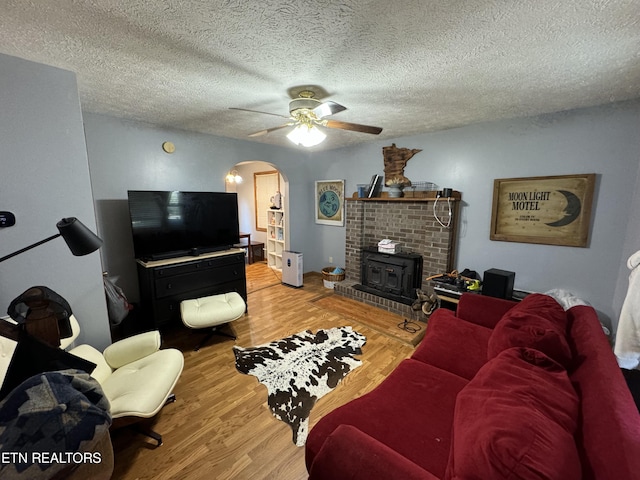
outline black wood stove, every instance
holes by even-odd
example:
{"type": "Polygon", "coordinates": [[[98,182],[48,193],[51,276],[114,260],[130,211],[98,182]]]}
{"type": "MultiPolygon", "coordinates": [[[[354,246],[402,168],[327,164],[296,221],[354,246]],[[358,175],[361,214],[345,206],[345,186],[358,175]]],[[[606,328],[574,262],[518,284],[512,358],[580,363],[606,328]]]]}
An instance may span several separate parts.
{"type": "Polygon", "coordinates": [[[374,247],[363,249],[362,253],[361,276],[361,285],[355,285],[354,288],[402,303],[410,305],[416,298],[415,290],[421,288],[422,280],[423,257],[413,253],[399,253],[393,254],[381,253],[374,247]]]}

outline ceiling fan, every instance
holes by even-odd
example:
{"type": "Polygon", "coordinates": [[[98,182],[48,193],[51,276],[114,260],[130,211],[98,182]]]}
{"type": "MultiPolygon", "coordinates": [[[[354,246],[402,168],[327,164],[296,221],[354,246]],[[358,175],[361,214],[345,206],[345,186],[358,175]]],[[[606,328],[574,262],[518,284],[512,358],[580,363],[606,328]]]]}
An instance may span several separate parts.
{"type": "Polygon", "coordinates": [[[322,102],[315,98],[315,93],[310,90],[303,90],[289,104],[289,110],[290,116],[286,116],[272,113],[233,107],[229,109],[272,115],[287,119],[289,121],[282,125],[262,130],[249,134],[250,137],[262,136],[274,131],[293,126],[295,128],[286,136],[294,143],[309,147],[319,144],[325,139],[326,135],[317,126],[367,133],[378,135],[383,128],[333,120],[324,118],[343,111],[347,108],[333,101],[322,102]]]}

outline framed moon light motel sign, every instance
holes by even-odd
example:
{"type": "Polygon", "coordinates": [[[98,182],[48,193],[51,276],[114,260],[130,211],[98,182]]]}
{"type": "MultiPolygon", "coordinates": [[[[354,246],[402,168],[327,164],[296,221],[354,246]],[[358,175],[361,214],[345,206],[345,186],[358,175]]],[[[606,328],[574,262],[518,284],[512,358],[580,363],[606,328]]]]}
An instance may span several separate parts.
{"type": "Polygon", "coordinates": [[[595,180],[595,174],[499,179],[494,180],[493,200],[490,239],[492,240],[583,247],[587,247],[595,180]]]}
{"type": "Polygon", "coordinates": [[[315,223],[336,226],[344,226],[344,196],[345,180],[325,180],[325,181],[315,181],[315,223]]]}

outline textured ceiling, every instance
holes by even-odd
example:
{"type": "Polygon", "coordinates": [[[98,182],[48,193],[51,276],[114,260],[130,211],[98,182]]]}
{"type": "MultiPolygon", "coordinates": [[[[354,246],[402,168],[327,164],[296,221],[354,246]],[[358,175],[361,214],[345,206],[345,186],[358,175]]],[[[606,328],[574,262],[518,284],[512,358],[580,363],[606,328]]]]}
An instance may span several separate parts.
{"type": "Polygon", "coordinates": [[[287,146],[286,128],[258,138],[246,138],[249,133],[283,124],[283,118],[228,109],[236,107],[288,115],[289,89],[302,85],[320,85],[328,98],[349,108],[332,119],[383,127],[380,136],[330,129],[327,140],[314,150],[332,148],[444,129],[483,121],[540,114],[640,97],[640,0],[404,0],[314,0],[87,0],[4,0],[0,7],[0,52],[77,72],[83,110],[216,135],[287,146]]]}

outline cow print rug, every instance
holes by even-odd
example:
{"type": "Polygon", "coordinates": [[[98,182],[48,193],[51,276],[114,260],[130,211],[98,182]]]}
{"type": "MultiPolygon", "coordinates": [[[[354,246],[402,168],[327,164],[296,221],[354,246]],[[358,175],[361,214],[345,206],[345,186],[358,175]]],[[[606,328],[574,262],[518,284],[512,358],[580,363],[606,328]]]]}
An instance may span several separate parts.
{"type": "Polygon", "coordinates": [[[308,421],[310,412],[317,400],[335,388],[351,370],[360,366],[362,362],[352,357],[362,353],[361,349],[367,338],[348,327],[321,329],[315,334],[309,330],[264,345],[248,348],[234,347],[237,369],[242,373],[254,376],[268,388],[268,404],[274,416],[291,426],[293,433],[293,442],[298,446],[304,446],[308,432],[308,421]]]}

